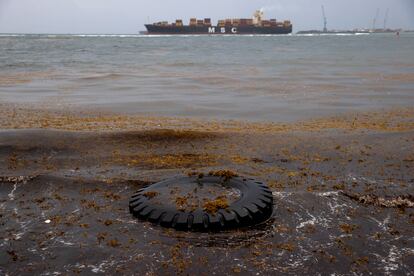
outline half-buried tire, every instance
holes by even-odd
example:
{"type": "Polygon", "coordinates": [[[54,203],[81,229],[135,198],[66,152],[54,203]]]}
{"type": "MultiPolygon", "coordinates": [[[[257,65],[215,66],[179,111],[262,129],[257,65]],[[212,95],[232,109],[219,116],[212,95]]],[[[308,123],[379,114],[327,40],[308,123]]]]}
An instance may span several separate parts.
{"type": "Polygon", "coordinates": [[[271,190],[263,183],[241,177],[233,177],[229,179],[217,176],[206,176],[202,177],[194,176],[186,176],[169,179],[152,185],[138,191],[131,197],[129,205],[130,212],[137,218],[155,223],[164,227],[187,231],[218,231],[251,226],[262,222],[270,218],[273,210],[273,199],[271,190]]]}

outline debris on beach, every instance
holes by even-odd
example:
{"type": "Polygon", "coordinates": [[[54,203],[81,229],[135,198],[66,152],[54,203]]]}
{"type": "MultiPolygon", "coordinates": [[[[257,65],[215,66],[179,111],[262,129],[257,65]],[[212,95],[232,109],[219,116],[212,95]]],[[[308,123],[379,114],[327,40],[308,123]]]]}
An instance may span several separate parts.
{"type": "Polygon", "coordinates": [[[389,208],[414,208],[414,196],[410,195],[404,196],[399,196],[392,198],[388,198],[380,197],[373,195],[361,195],[355,194],[348,192],[343,192],[345,191],[341,192],[346,196],[356,201],[366,205],[372,205],[380,207],[389,208]]]}

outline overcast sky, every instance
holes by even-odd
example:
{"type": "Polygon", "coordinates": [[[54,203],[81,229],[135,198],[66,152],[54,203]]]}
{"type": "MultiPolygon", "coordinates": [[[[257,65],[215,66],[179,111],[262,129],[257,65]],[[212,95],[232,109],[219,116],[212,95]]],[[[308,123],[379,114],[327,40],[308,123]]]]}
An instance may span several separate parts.
{"type": "Polygon", "coordinates": [[[293,22],[295,31],[307,29],[321,29],[323,25],[320,5],[324,5],[327,13],[329,29],[368,28],[372,27],[374,17],[379,7],[379,16],[377,22],[377,27],[383,27],[386,10],[389,9],[388,27],[410,29],[414,29],[414,0],[272,0],[131,0],[0,0],[0,33],[110,33],[129,34],[144,30],[144,23],[163,20],[171,21],[181,17],[186,23],[190,17],[211,17],[215,23],[220,18],[250,18],[255,9],[264,8],[266,18],[289,19],[293,22]]]}

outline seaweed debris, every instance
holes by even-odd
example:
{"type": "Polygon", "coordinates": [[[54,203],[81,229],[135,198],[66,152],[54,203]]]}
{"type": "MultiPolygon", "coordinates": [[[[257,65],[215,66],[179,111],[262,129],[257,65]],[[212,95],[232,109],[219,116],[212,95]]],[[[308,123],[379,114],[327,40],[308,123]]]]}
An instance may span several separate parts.
{"type": "Polygon", "coordinates": [[[342,194],[351,199],[366,205],[372,205],[380,207],[389,208],[414,208],[414,196],[410,195],[404,196],[400,196],[393,198],[386,198],[380,197],[373,195],[362,195],[354,194],[347,192],[342,192],[342,194]]]}
{"type": "Polygon", "coordinates": [[[239,175],[229,170],[221,170],[219,171],[210,171],[209,174],[211,176],[215,176],[219,177],[224,178],[224,181],[230,180],[231,178],[236,177],[239,175]]]}
{"type": "Polygon", "coordinates": [[[225,209],[229,207],[229,204],[227,198],[224,196],[220,196],[213,200],[205,200],[205,202],[203,206],[204,211],[209,212],[207,213],[213,214],[217,213],[217,211],[221,209],[225,209]]]}

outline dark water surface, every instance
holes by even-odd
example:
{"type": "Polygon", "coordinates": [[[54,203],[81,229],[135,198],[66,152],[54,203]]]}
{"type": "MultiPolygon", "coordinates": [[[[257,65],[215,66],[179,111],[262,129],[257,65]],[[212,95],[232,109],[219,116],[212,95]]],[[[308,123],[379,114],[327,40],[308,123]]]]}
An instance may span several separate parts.
{"type": "Polygon", "coordinates": [[[414,275],[414,208],[394,205],[397,198],[406,197],[407,204],[413,206],[414,163],[411,158],[413,151],[413,132],[401,133],[325,133],[256,135],[242,134],[215,135],[199,133],[191,136],[172,136],[170,132],[149,131],[144,132],[81,133],[44,130],[4,130],[0,136],[0,275],[91,275],[95,273],[102,275],[343,275],[414,275]],[[264,224],[245,229],[218,233],[193,233],[173,231],[135,219],[128,211],[129,198],[136,191],[151,183],[177,175],[191,167],[206,173],[212,170],[229,169],[268,183],[274,195],[274,212],[271,219],[264,224]],[[382,207],[352,199],[349,194],[384,198],[384,202],[394,206],[382,207]],[[241,153],[247,161],[243,164],[228,159],[241,153]],[[206,148],[210,157],[215,162],[205,162],[206,148]],[[1,176],[33,176],[10,179],[1,176]],[[331,150],[339,145],[340,150],[331,150]],[[318,158],[326,161],[314,161],[318,158]]]}
{"type": "Polygon", "coordinates": [[[100,36],[42,35],[0,35],[0,102],[44,104],[48,107],[58,108],[62,105],[76,105],[146,115],[187,116],[228,119],[287,121],[352,111],[363,111],[376,108],[414,105],[414,35],[403,33],[399,38],[391,34],[332,36],[174,36],[161,37],[126,35],[100,36]]]}

